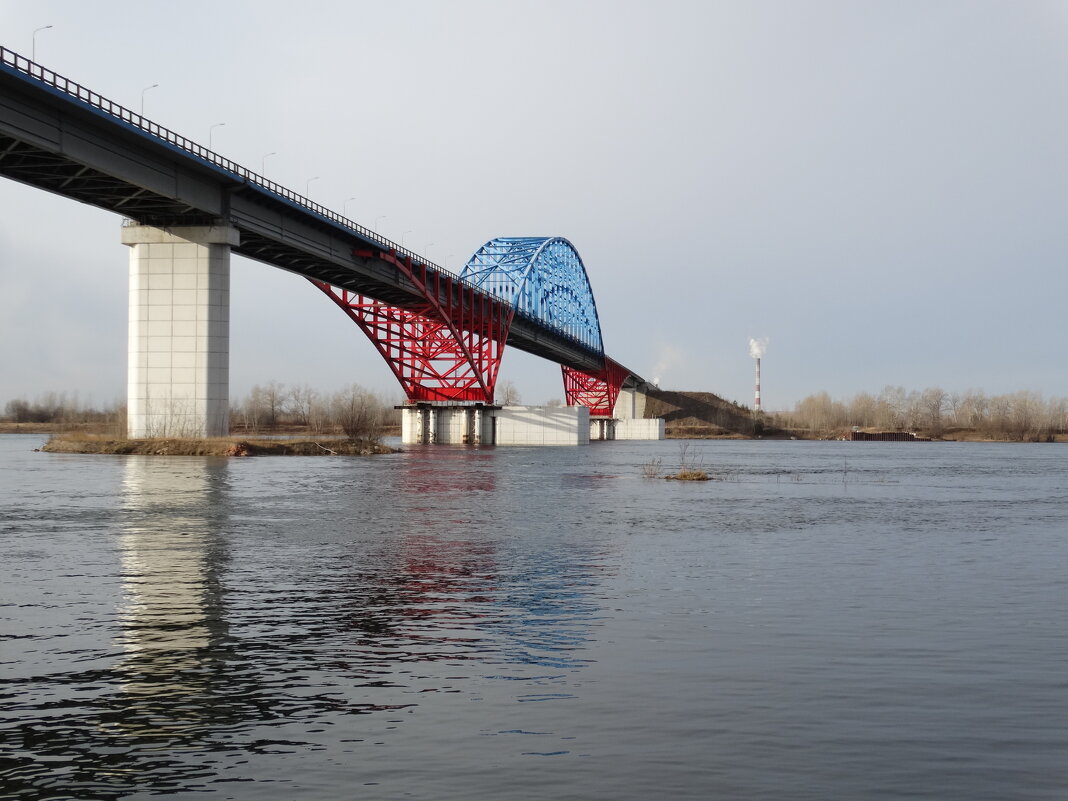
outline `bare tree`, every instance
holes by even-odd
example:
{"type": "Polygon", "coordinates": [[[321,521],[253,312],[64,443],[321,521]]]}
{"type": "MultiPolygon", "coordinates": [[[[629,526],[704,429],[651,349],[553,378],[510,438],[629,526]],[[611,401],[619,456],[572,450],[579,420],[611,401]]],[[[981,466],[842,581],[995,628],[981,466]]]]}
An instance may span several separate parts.
{"type": "Polygon", "coordinates": [[[265,417],[264,423],[270,428],[276,428],[284,411],[284,406],[288,395],[284,384],[272,380],[262,389],[264,405],[265,417]]]}
{"type": "Polygon", "coordinates": [[[376,395],[359,386],[354,384],[337,392],[333,397],[331,407],[333,419],[350,440],[376,440],[380,438],[383,414],[383,404],[376,395]]]}
{"type": "Polygon", "coordinates": [[[920,404],[922,408],[923,416],[922,427],[926,428],[931,434],[940,435],[943,429],[943,413],[947,406],[947,392],[937,387],[924,389],[920,397],[920,404]]]}
{"type": "Polygon", "coordinates": [[[318,399],[318,393],[308,384],[293,386],[289,393],[287,407],[301,425],[309,426],[312,406],[318,399]]]}
{"type": "Polygon", "coordinates": [[[502,381],[496,385],[495,395],[498,403],[504,406],[518,405],[522,403],[519,391],[511,381],[502,381]]]}

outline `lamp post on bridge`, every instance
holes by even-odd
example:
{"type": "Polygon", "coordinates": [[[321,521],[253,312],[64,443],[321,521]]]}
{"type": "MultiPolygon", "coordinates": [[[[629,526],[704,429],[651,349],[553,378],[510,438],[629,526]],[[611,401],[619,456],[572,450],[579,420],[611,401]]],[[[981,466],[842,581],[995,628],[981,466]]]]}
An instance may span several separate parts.
{"type": "Polygon", "coordinates": [[[306,198],[308,197],[310,190],[310,186],[312,182],[318,180],[320,176],[316,176],[307,180],[306,185],[304,196],[306,198]]]}
{"type": "Polygon", "coordinates": [[[373,232],[377,235],[377,227],[379,221],[387,218],[387,215],[381,215],[376,217],[373,225],[373,232]]]}
{"type": "Polygon", "coordinates": [[[38,32],[49,29],[54,27],[51,25],[48,25],[37,28],[33,31],[32,38],[31,61],[35,62],[36,58],[36,37],[38,32]]]}
{"type": "Polygon", "coordinates": [[[412,229],[408,229],[402,233],[400,245],[402,250],[405,248],[405,239],[407,235],[412,232],[412,229]]]}
{"type": "Polygon", "coordinates": [[[345,200],[343,204],[343,212],[342,216],[347,219],[347,205],[350,201],[358,199],[355,197],[350,197],[345,200]]]}
{"type": "Polygon", "coordinates": [[[141,93],[141,99],[140,116],[144,117],[144,101],[146,92],[159,86],[159,84],[154,84],[144,88],[141,93]]]}
{"type": "Polygon", "coordinates": [[[209,131],[209,145],[208,147],[210,151],[212,148],[213,137],[213,133],[215,128],[226,126],[226,122],[222,122],[210,126],[209,131]]]}
{"type": "Polygon", "coordinates": [[[266,161],[269,157],[278,154],[275,152],[271,152],[264,155],[261,159],[261,176],[265,175],[265,169],[266,161]]]}

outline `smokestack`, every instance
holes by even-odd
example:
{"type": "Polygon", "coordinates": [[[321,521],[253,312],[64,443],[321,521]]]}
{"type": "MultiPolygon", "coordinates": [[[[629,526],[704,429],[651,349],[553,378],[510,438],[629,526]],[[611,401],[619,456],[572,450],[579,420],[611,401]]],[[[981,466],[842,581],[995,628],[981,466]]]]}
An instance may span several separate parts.
{"type": "Polygon", "coordinates": [[[755,361],[755,388],[754,411],[761,411],[761,395],[760,391],[761,375],[761,359],[767,347],[768,339],[764,338],[761,339],[749,338],[749,354],[755,361]]]}
{"type": "Polygon", "coordinates": [[[761,406],[760,381],[761,375],[761,361],[758,356],[755,361],[755,394],[754,407],[755,411],[761,411],[761,406]]]}

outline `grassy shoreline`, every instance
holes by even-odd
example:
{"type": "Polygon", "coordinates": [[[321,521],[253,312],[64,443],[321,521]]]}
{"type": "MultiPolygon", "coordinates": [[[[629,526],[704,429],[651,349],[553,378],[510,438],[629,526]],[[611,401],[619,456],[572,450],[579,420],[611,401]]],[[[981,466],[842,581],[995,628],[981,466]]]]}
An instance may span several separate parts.
{"type": "MultiPolygon", "coordinates": [[[[170,454],[175,448],[188,455],[226,455],[231,446],[238,445],[250,455],[298,455],[318,453],[359,453],[392,452],[390,448],[379,444],[376,452],[370,443],[344,444],[348,441],[338,433],[313,434],[305,430],[280,428],[267,434],[235,431],[229,436],[212,440],[170,438],[153,440],[130,440],[116,432],[113,425],[90,424],[0,423],[0,434],[37,434],[50,436],[56,443],[41,449],[56,452],[85,453],[157,453],[162,447],[153,448],[152,442],[185,443],[166,447],[170,454]],[[108,442],[108,446],[84,444],[94,442],[108,442]],[[279,440],[266,437],[288,436],[292,439],[279,440]]],[[[759,437],[710,425],[667,425],[665,438],[676,440],[797,439],[804,440],[837,439],[848,437],[848,431],[828,431],[768,430],[759,437]]],[[[956,428],[937,433],[917,431],[917,435],[927,437],[934,441],[977,442],[983,443],[1035,441],[971,429],[956,428]]],[[[1068,442],[1068,434],[1058,433],[1051,438],[1054,443],[1068,442]]],[[[386,429],[385,435],[399,436],[399,430],[386,429]]]]}
{"type": "Polygon", "coordinates": [[[378,442],[353,440],[332,437],[286,440],[226,437],[201,439],[167,438],[135,439],[120,439],[97,435],[75,434],[53,435],[39,450],[52,453],[130,455],[199,456],[234,457],[284,455],[293,456],[368,455],[394,453],[398,451],[378,442]]]}

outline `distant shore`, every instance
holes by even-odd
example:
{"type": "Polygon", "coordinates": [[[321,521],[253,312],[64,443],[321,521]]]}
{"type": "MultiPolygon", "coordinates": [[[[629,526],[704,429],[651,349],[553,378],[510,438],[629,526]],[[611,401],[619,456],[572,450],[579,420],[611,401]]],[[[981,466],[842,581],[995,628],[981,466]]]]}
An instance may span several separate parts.
{"type": "MultiPolygon", "coordinates": [[[[115,432],[114,427],[97,424],[0,423],[0,434],[46,434],[52,438],[41,450],[50,452],[83,453],[199,455],[310,455],[388,453],[396,450],[379,443],[360,441],[353,442],[335,433],[316,435],[300,429],[286,428],[264,433],[236,432],[227,437],[206,440],[177,438],[129,439],[115,432]]],[[[735,440],[744,439],[787,440],[828,440],[849,439],[849,432],[815,432],[796,430],[769,429],[759,436],[746,434],[712,425],[667,425],[665,438],[675,440],[735,440]]],[[[921,431],[915,431],[917,437],[937,442],[1005,442],[1036,441],[993,436],[973,429],[952,429],[937,434],[921,431]]],[[[1058,434],[1044,442],[1068,443],[1068,435],[1058,434]]],[[[399,430],[388,428],[382,433],[386,436],[399,436],[399,430]]]]}

